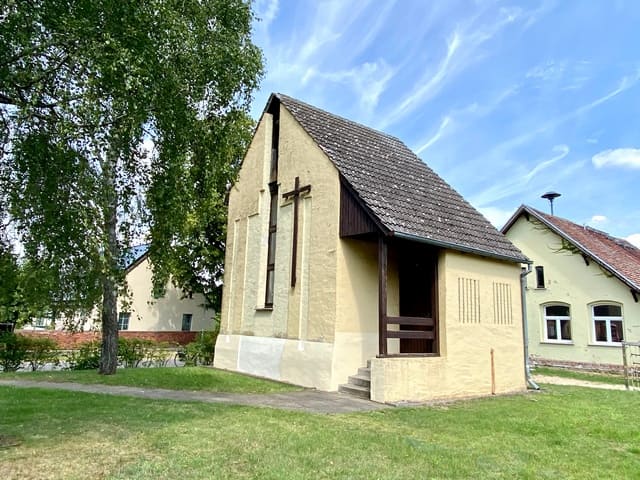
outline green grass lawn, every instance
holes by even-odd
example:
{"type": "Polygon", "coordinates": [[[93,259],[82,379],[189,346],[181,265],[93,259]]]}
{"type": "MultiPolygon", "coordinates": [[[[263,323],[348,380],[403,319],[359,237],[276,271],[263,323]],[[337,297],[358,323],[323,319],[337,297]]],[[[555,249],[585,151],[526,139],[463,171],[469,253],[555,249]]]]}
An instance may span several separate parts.
{"type": "Polygon", "coordinates": [[[624,376],[620,375],[600,373],[596,373],[580,372],[561,368],[541,367],[536,367],[532,372],[535,375],[541,375],[554,376],[566,378],[571,378],[579,380],[611,384],[624,385],[625,381],[624,376]]]}
{"type": "Polygon", "coordinates": [[[262,379],[227,371],[204,367],[180,367],[178,368],[139,368],[119,369],[115,375],[100,375],[95,371],[18,372],[12,373],[0,373],[0,379],[16,379],[58,382],[74,382],[88,384],[99,384],[171,389],[178,390],[196,390],[216,392],[245,393],[270,393],[301,390],[301,388],[287,384],[262,379]]]}
{"type": "Polygon", "coordinates": [[[267,409],[196,403],[180,403],[37,389],[0,388],[0,436],[21,444],[0,449],[0,479],[98,479],[229,479],[233,478],[262,479],[427,479],[432,478],[507,479],[520,478],[543,479],[636,479],[640,470],[640,431],[637,426],[640,396],[634,392],[599,390],[551,385],[541,393],[465,401],[444,406],[392,409],[368,413],[336,415],[316,415],[267,409]]]}

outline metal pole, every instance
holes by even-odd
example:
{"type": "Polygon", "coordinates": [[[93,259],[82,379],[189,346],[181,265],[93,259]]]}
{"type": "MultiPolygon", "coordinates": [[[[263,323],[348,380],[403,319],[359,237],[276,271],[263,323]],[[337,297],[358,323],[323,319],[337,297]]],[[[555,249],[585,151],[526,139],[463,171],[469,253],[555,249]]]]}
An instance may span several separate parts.
{"type": "Polygon", "coordinates": [[[628,391],[630,389],[629,378],[629,372],[627,358],[626,350],[627,348],[626,342],[623,341],[622,344],[623,365],[625,380],[625,386],[628,391]]]}

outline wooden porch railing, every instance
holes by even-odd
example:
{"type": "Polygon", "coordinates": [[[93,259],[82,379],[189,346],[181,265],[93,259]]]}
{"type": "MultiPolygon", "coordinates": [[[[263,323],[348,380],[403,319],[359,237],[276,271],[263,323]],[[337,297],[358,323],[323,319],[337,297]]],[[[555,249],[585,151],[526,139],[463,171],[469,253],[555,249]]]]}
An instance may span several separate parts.
{"type": "MultiPolygon", "coordinates": [[[[382,356],[388,356],[387,343],[387,339],[418,339],[435,340],[435,322],[433,318],[425,317],[411,317],[403,316],[393,317],[383,316],[383,328],[381,332],[381,343],[383,347],[382,356]],[[402,327],[425,327],[429,330],[420,330],[402,329],[402,327]],[[399,330],[389,330],[388,325],[398,325],[399,330]]],[[[416,355],[414,352],[410,355],[416,355]]]]}

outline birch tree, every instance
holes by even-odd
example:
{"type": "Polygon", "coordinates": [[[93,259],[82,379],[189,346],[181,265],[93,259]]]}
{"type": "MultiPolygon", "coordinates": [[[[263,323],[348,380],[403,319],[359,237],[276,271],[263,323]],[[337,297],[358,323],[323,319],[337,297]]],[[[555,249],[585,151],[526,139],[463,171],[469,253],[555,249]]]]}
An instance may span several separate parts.
{"type": "Polygon", "coordinates": [[[252,123],[248,115],[251,96],[262,75],[262,53],[251,41],[252,12],[250,3],[240,0],[7,0],[0,9],[0,178],[6,194],[7,214],[24,248],[24,257],[32,269],[40,265],[47,273],[41,295],[48,296],[67,314],[101,304],[102,343],[100,373],[115,374],[118,335],[117,312],[118,289],[123,285],[122,259],[124,250],[136,239],[149,238],[156,293],[161,293],[170,276],[188,292],[211,290],[220,276],[225,220],[224,196],[251,134],[252,123]]]}

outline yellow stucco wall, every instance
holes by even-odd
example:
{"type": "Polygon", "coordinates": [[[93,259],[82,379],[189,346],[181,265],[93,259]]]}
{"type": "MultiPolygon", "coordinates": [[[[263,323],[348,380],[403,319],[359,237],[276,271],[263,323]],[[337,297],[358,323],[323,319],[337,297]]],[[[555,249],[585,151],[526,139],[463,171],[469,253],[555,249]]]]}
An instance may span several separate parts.
{"type": "Polygon", "coordinates": [[[440,357],[412,357],[374,358],[371,365],[371,399],[380,402],[419,401],[480,395],[507,393],[525,389],[522,326],[519,277],[520,269],[519,265],[447,250],[440,252],[438,261],[440,349],[440,357]],[[493,389],[492,384],[492,349],[493,353],[493,389]]]}
{"type": "Polygon", "coordinates": [[[640,304],[634,301],[628,286],[606,272],[592,260],[587,266],[581,255],[565,251],[558,251],[562,245],[560,237],[542,225],[533,218],[529,222],[522,215],[507,232],[507,236],[526,255],[534,262],[533,266],[544,266],[545,288],[536,288],[536,278],[535,269],[527,278],[526,294],[530,355],[549,360],[603,364],[622,364],[622,354],[619,346],[608,346],[594,343],[594,338],[591,305],[604,302],[622,305],[624,336],[628,341],[640,341],[640,304]],[[552,303],[570,305],[572,342],[556,343],[544,340],[543,306],[552,303]]]}
{"type": "MultiPolygon", "coordinates": [[[[337,292],[336,342],[333,371],[336,386],[347,382],[349,376],[355,374],[359,368],[365,366],[367,361],[378,355],[378,246],[377,241],[345,238],[338,243],[337,292]]],[[[394,248],[390,248],[388,260],[387,313],[391,316],[397,316],[399,312],[397,262],[394,248]]],[[[389,351],[393,353],[398,351],[399,343],[396,339],[389,341],[389,351]]]]}
{"type": "MultiPolygon", "coordinates": [[[[159,298],[154,298],[152,291],[152,271],[149,259],[145,258],[127,273],[126,280],[129,293],[128,297],[119,297],[117,306],[118,312],[130,312],[128,331],[182,331],[182,314],[192,314],[191,331],[212,330],[214,326],[213,322],[215,310],[205,308],[206,300],[202,294],[193,294],[191,298],[184,297],[182,290],[174,286],[170,280],[167,284],[165,295],[159,298]]],[[[82,323],[82,329],[86,331],[100,329],[100,308],[98,305],[82,323]]],[[[56,324],[56,329],[65,328],[64,323],[56,324]]]]}
{"type": "MultiPolygon", "coordinates": [[[[152,284],[152,272],[148,260],[144,259],[141,263],[134,267],[127,275],[126,279],[131,296],[129,330],[136,331],[180,331],[182,326],[182,314],[192,314],[191,331],[212,330],[213,324],[214,310],[204,308],[206,302],[203,294],[193,294],[192,298],[183,298],[183,292],[169,282],[164,297],[154,298],[151,292],[152,284]]],[[[122,310],[120,303],[117,310],[122,310]]]]}
{"type": "MultiPolygon", "coordinates": [[[[225,278],[221,318],[222,330],[216,345],[215,366],[327,390],[335,390],[378,352],[378,275],[376,242],[339,238],[340,185],[337,169],[287,111],[281,107],[278,178],[279,198],[275,268],[275,289],[273,309],[264,309],[269,208],[269,172],[272,119],[266,112],[257,128],[230,196],[225,278]],[[297,260],[297,285],[290,288],[293,211],[292,202],[283,200],[282,194],[293,189],[295,176],[300,176],[300,185],[311,184],[311,192],[300,200],[297,260]]],[[[522,338],[519,296],[519,266],[449,252],[440,254],[440,307],[442,327],[442,349],[446,356],[427,359],[386,359],[376,371],[378,388],[375,399],[382,401],[413,400],[491,393],[489,350],[495,347],[496,392],[524,389],[522,338]],[[493,310],[483,308],[481,325],[458,324],[458,276],[477,278],[482,286],[482,304],[493,299],[492,282],[508,283],[512,291],[512,324],[492,324],[493,310]],[[416,389],[417,380],[400,385],[400,379],[407,377],[401,372],[428,380],[416,389]]],[[[398,316],[398,281],[395,249],[389,248],[388,315],[398,316]]],[[[398,343],[389,341],[389,352],[398,352],[398,343]]]]}
{"type": "Polygon", "coordinates": [[[222,333],[216,347],[216,365],[300,384],[329,390],[337,388],[337,383],[333,382],[331,370],[334,346],[336,313],[336,272],[340,194],[337,170],[286,109],[281,107],[278,169],[279,199],[276,241],[274,302],[272,309],[264,309],[270,195],[268,186],[271,146],[272,116],[266,112],[258,126],[241,168],[238,180],[230,192],[225,282],[222,307],[222,333]],[[295,288],[290,287],[292,245],[293,241],[293,202],[282,198],[282,194],[293,189],[296,175],[300,178],[300,186],[311,184],[311,192],[300,198],[298,218],[297,279],[295,288]]]}

